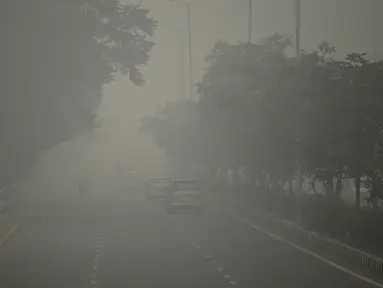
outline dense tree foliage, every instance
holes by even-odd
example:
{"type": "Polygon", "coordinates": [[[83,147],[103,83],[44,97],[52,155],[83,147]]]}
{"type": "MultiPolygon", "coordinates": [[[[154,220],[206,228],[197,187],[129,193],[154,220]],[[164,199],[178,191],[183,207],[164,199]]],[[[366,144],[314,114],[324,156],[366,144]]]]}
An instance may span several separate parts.
{"type": "Polygon", "coordinates": [[[165,109],[158,115],[144,120],[143,126],[169,154],[181,155],[186,166],[199,160],[199,165],[215,171],[219,168],[244,169],[253,183],[267,187],[281,187],[294,178],[296,164],[300,163],[304,174],[324,184],[328,197],[339,196],[343,178],[355,178],[358,184],[362,176],[367,180],[373,198],[379,197],[382,180],[382,135],[383,119],[382,76],[383,62],[369,62],[365,54],[353,53],[340,60],[333,58],[335,48],[325,41],[314,52],[303,51],[299,58],[291,57],[288,52],[291,47],[290,38],[276,34],[256,44],[230,44],[219,42],[207,58],[208,69],[198,87],[200,97],[197,102],[174,104],[171,110],[165,109]]]}
{"type": "Polygon", "coordinates": [[[96,109],[101,98],[102,85],[112,80],[115,73],[122,73],[128,75],[130,80],[141,86],[144,81],[139,67],[147,62],[153,44],[149,39],[157,23],[148,17],[148,11],[137,6],[121,4],[119,0],[45,0],[23,1],[5,0],[0,4],[2,45],[0,116],[1,147],[0,168],[1,183],[12,181],[28,170],[34,159],[41,151],[93,128],[96,109]]]}

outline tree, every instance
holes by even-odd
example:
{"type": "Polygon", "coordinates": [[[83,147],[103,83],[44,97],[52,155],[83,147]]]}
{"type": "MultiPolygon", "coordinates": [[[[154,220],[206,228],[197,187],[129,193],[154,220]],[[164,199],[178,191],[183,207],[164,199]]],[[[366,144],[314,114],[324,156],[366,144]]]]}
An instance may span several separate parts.
{"type": "MultiPolygon", "coordinates": [[[[161,127],[171,134],[171,139],[184,139],[188,133],[201,138],[190,146],[180,141],[171,141],[163,146],[175,150],[177,145],[182,145],[182,155],[192,155],[192,159],[199,159],[205,166],[216,170],[220,168],[236,170],[244,169],[251,178],[253,182],[270,202],[283,196],[282,186],[293,178],[295,164],[298,160],[302,165],[305,175],[313,177],[313,188],[316,181],[323,183],[326,189],[327,203],[338,203],[344,179],[354,178],[358,184],[362,176],[366,178],[373,198],[380,197],[383,185],[382,177],[383,163],[382,83],[380,77],[383,67],[381,62],[371,62],[365,59],[365,54],[355,53],[349,54],[344,60],[334,59],[333,54],[336,48],[325,42],[321,43],[316,50],[309,52],[303,51],[299,58],[289,57],[290,38],[276,34],[256,44],[241,44],[232,45],[219,41],[206,58],[208,68],[197,89],[201,97],[193,107],[194,120],[187,124],[190,119],[185,111],[176,106],[178,117],[174,118],[167,114],[167,121],[163,121],[161,127]],[[174,128],[175,123],[183,123],[182,129],[174,128]]],[[[158,140],[158,135],[152,134],[158,140]]]]}
{"type": "Polygon", "coordinates": [[[3,37],[1,91],[0,105],[1,109],[2,156],[0,169],[1,183],[15,181],[32,164],[35,157],[44,150],[94,128],[95,111],[102,96],[102,86],[111,81],[117,72],[129,75],[130,80],[139,86],[144,83],[139,67],[147,62],[150,51],[154,45],[149,39],[157,23],[147,16],[148,10],[132,5],[121,4],[118,0],[107,1],[101,0],[80,0],[76,1],[52,0],[18,1],[7,0],[2,2],[1,28],[3,37]]]}

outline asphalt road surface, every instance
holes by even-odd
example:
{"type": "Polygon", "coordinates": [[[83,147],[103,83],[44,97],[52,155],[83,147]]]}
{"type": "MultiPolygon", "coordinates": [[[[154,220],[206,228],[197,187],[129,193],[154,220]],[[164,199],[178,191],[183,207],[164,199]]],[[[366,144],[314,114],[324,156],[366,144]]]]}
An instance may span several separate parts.
{"type": "Polygon", "coordinates": [[[64,287],[79,288],[92,287],[115,288],[119,287],[144,288],[163,288],[183,287],[187,288],[236,287],[324,287],[341,287],[350,288],[374,286],[336,269],[262,233],[240,223],[234,219],[209,210],[204,214],[166,214],[160,202],[147,203],[139,197],[132,201],[122,195],[117,198],[89,203],[65,204],[51,204],[40,202],[27,204],[18,231],[4,244],[0,246],[0,284],[2,288],[57,288],[64,287]]]}

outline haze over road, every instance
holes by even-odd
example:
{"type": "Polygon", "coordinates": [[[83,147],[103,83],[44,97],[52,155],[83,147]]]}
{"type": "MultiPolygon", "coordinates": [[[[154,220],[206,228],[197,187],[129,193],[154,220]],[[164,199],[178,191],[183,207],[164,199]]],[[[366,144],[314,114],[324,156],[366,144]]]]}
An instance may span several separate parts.
{"type": "Polygon", "coordinates": [[[20,229],[0,249],[0,270],[1,288],[90,287],[114,288],[119,287],[193,287],[197,288],[226,287],[373,287],[300,252],[282,242],[277,241],[258,231],[239,223],[234,219],[209,209],[204,215],[182,214],[166,214],[162,204],[158,202],[149,203],[136,193],[123,192],[107,199],[61,204],[30,200],[25,206],[20,221],[20,229]]]}

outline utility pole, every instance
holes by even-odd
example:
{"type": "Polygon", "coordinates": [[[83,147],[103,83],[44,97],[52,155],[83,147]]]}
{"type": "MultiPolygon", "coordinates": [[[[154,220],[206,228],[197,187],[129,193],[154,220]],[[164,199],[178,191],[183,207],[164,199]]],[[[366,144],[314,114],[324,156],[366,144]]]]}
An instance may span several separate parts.
{"type": "Polygon", "coordinates": [[[252,14],[253,16],[252,9],[253,11],[252,6],[253,6],[252,4],[253,0],[247,0],[249,1],[248,4],[248,14],[249,12],[248,17],[248,43],[251,44],[252,40],[252,14]]]}

